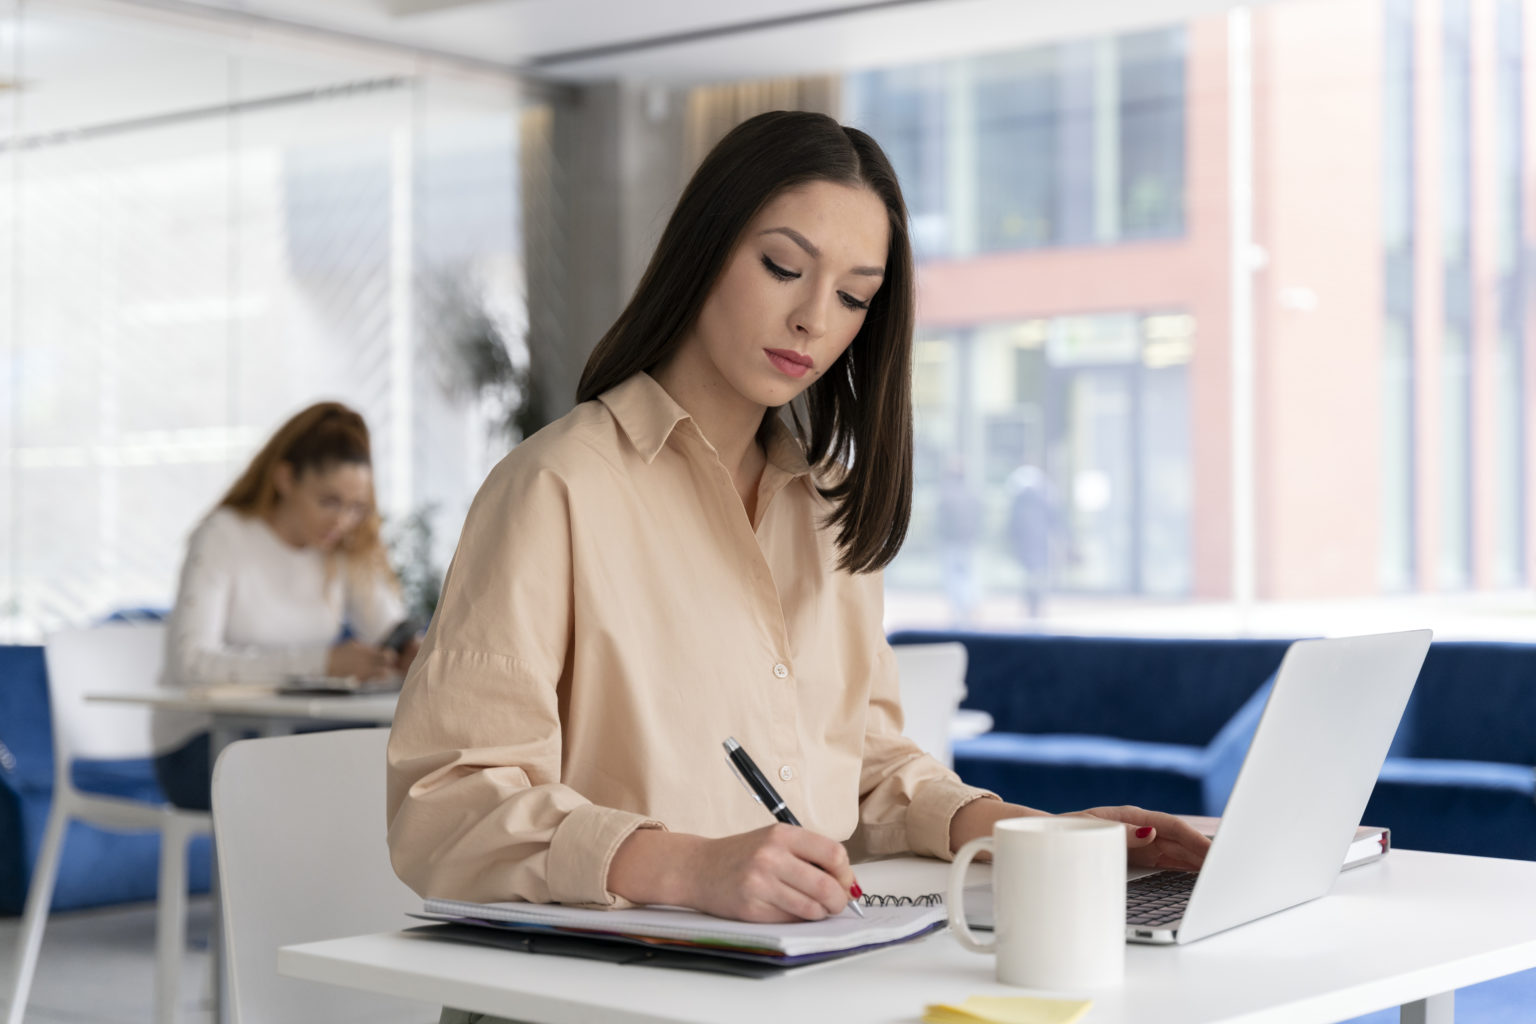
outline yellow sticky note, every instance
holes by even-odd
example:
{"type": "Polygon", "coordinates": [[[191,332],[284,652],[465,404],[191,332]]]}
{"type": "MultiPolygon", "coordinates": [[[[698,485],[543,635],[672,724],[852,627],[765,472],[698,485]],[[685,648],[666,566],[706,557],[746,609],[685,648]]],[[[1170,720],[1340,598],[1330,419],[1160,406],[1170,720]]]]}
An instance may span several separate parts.
{"type": "Polygon", "coordinates": [[[959,1005],[933,1004],[926,1007],[923,1019],[926,1024],[1072,1024],[1082,1019],[1092,1005],[1092,1000],[1064,1000],[1029,997],[1005,997],[971,996],[959,1005]]]}

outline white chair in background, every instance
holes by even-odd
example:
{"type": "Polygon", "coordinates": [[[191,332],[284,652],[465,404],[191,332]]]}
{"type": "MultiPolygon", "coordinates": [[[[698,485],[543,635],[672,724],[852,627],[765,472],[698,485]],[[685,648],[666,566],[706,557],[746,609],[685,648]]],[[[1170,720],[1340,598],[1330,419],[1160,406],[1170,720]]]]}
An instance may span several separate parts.
{"type": "Polygon", "coordinates": [[[229,745],[216,761],[213,782],[214,821],[218,849],[229,1003],[233,1024],[301,1024],[305,1022],[436,1022],[440,1007],[279,976],[275,968],[279,946],[398,929],[411,923],[405,914],[422,910],[422,902],[392,871],[386,843],[385,785],[387,729],[363,728],[241,741],[229,745]]]}
{"type": "Polygon", "coordinates": [[[962,642],[947,642],[931,644],[893,644],[900,685],[900,690],[905,722],[903,733],[947,766],[953,767],[951,736],[955,714],[966,694],[964,683],[967,665],[967,650],[962,642]]]}
{"type": "Polygon", "coordinates": [[[153,757],[151,711],[124,705],[88,704],[85,693],[146,691],[158,686],[164,654],[164,627],[158,623],[113,625],[59,632],[45,641],[55,768],[52,804],[27,897],[19,940],[19,954],[7,1023],[21,1023],[32,983],[69,823],[76,820],[115,832],[158,831],[161,837],[156,944],[155,1019],[162,1024],[174,1023],[185,940],[187,897],[187,846],[192,837],[211,834],[211,815],[168,805],[82,791],[73,785],[72,767],[76,760],[153,757]]]}

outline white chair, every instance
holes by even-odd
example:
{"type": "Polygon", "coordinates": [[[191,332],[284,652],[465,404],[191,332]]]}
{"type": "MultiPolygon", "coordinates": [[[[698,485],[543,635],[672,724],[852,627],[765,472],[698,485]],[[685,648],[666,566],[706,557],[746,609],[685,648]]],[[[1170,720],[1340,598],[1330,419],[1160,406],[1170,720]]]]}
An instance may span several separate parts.
{"type": "Polygon", "coordinates": [[[55,633],[45,641],[55,765],[52,804],[25,905],[8,1024],[21,1023],[30,991],[69,822],[80,821],[115,832],[159,831],[161,837],[156,945],[155,1014],[161,1024],[174,1023],[185,937],[187,893],[187,846],[192,837],[211,834],[211,815],[157,803],[80,791],[73,785],[72,766],[78,759],[124,759],[154,756],[150,710],[125,706],[85,702],[85,693],[150,690],[158,686],[164,654],[164,628],[159,623],[113,625],[55,633]]]}
{"type": "Polygon", "coordinates": [[[385,769],[386,729],[363,728],[241,741],[227,746],[215,764],[213,786],[215,832],[218,850],[229,1004],[233,1024],[300,1024],[304,1022],[436,1022],[440,1007],[279,976],[275,967],[279,946],[395,929],[412,924],[405,914],[422,910],[422,902],[392,871],[386,842],[385,769]]]}
{"type": "Polygon", "coordinates": [[[967,650],[962,642],[947,642],[931,644],[893,644],[905,721],[904,734],[947,766],[953,767],[951,736],[955,713],[966,694],[964,683],[967,665],[967,650]]]}

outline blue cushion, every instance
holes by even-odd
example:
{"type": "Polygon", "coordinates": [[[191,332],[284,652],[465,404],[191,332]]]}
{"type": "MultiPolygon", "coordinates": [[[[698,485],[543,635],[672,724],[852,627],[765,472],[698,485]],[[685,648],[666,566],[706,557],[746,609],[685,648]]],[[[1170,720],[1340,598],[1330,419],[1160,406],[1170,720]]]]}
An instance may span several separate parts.
{"type": "Polygon", "coordinates": [[[1205,751],[1206,764],[1202,779],[1203,813],[1215,816],[1223,814],[1243,762],[1251,745],[1275,682],[1273,673],[1220,730],[1205,751]]]}
{"type": "Polygon", "coordinates": [[[1364,821],[1391,828],[1393,847],[1472,855],[1536,860],[1536,807],[1529,785],[1520,788],[1485,784],[1493,780],[1484,776],[1477,785],[1451,784],[1400,765],[1386,772],[1374,789],[1364,814],[1364,821]],[[1394,778],[1388,776],[1419,776],[1415,778],[1394,778]]]}
{"type": "MultiPolygon", "coordinates": [[[[53,755],[45,663],[41,646],[0,646],[0,915],[21,913],[50,808],[53,785],[53,755]]],[[[159,836],[155,833],[119,834],[76,823],[67,830],[52,906],[56,911],[155,898],[158,881],[159,836]]],[[[152,800],[163,799],[150,760],[77,762],[72,772],[76,785],[83,790],[152,800]]],[[[205,891],[209,883],[209,842],[197,839],[191,846],[188,868],[192,891],[205,891]]]]}
{"type": "Polygon", "coordinates": [[[122,760],[78,760],[71,767],[72,780],[77,789],[87,792],[153,802],[167,802],[155,772],[154,763],[151,759],[126,759],[122,760]]]}
{"type": "MultiPolygon", "coordinates": [[[[157,897],[160,838],[158,833],[116,833],[73,821],[67,830],[51,908],[60,911],[128,902],[152,901],[157,897]]],[[[47,802],[33,799],[21,802],[22,833],[27,869],[26,879],[15,889],[0,889],[0,914],[21,914],[32,867],[38,854],[49,809],[47,802]]],[[[211,843],[204,837],[189,843],[189,892],[205,892],[209,888],[211,843]]]]}
{"type": "MultiPolygon", "coordinates": [[[[969,649],[966,705],[992,713],[997,732],[955,744],[955,764],[962,777],[1014,801],[1057,812],[1110,803],[1135,803],[1175,812],[1222,813],[1273,686],[1273,677],[1288,641],[1153,640],[929,631],[894,634],[892,643],[959,640],[969,649]]],[[[1394,846],[1536,860],[1536,643],[1437,642],[1433,644],[1363,819],[1392,828],[1394,846]]]]}
{"type": "Polygon", "coordinates": [[[1379,781],[1412,785],[1443,785],[1507,791],[1520,795],[1529,801],[1536,797],[1536,771],[1532,767],[1492,762],[1390,757],[1384,762],[1379,781]]]}
{"type": "Polygon", "coordinates": [[[1204,751],[1198,748],[1181,745],[1129,741],[1099,736],[1053,735],[1041,736],[992,732],[955,743],[954,749],[957,756],[989,759],[1012,764],[1050,764],[1145,768],[1198,776],[1205,766],[1204,751]]]}
{"type": "Polygon", "coordinates": [[[1536,765],[1536,645],[1519,643],[1437,642],[1430,647],[1410,705],[1413,727],[1408,749],[1395,751],[1430,759],[1484,761],[1536,765]]]}
{"type": "Polygon", "coordinates": [[[1132,740],[1204,747],[1279,664],[1289,643],[1283,640],[1247,640],[1108,638],[939,631],[903,631],[891,635],[891,643],[964,642],[969,653],[964,706],[990,712],[999,730],[1027,734],[1107,735],[1132,740]]]}
{"type": "Polygon", "coordinates": [[[1097,806],[1129,803],[1186,813],[1201,813],[1201,774],[1207,759],[1201,748],[1172,744],[1159,744],[1092,736],[1036,736],[993,732],[954,744],[955,768],[968,783],[993,790],[1007,800],[1057,813],[1097,806]]]}
{"type": "Polygon", "coordinates": [[[45,660],[42,646],[0,646],[0,744],[5,748],[0,754],[0,785],[16,790],[51,791],[53,770],[53,753],[45,660]]]}

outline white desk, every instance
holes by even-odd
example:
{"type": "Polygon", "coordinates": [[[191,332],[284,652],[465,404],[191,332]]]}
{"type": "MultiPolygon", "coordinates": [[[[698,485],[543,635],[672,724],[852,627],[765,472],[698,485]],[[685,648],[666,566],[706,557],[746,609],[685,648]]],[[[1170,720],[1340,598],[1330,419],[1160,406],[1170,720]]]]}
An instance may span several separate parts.
{"type": "MultiPolygon", "coordinates": [[[[1455,989],[1536,966],[1536,862],[1494,860],[1396,850],[1382,862],[1344,872],[1328,897],[1183,947],[1128,946],[1124,987],[1096,995],[1088,1024],[1326,1024],[1402,1004],[1404,1021],[1450,1021],[1455,989]]],[[[279,953],[279,973],[544,1024],[672,1022],[778,1024],[786,1020],[912,1023],[930,1002],[957,1002],[972,994],[1022,994],[994,981],[992,959],[966,952],[948,934],[763,980],[523,954],[390,932],[284,947],[279,953]]]]}

